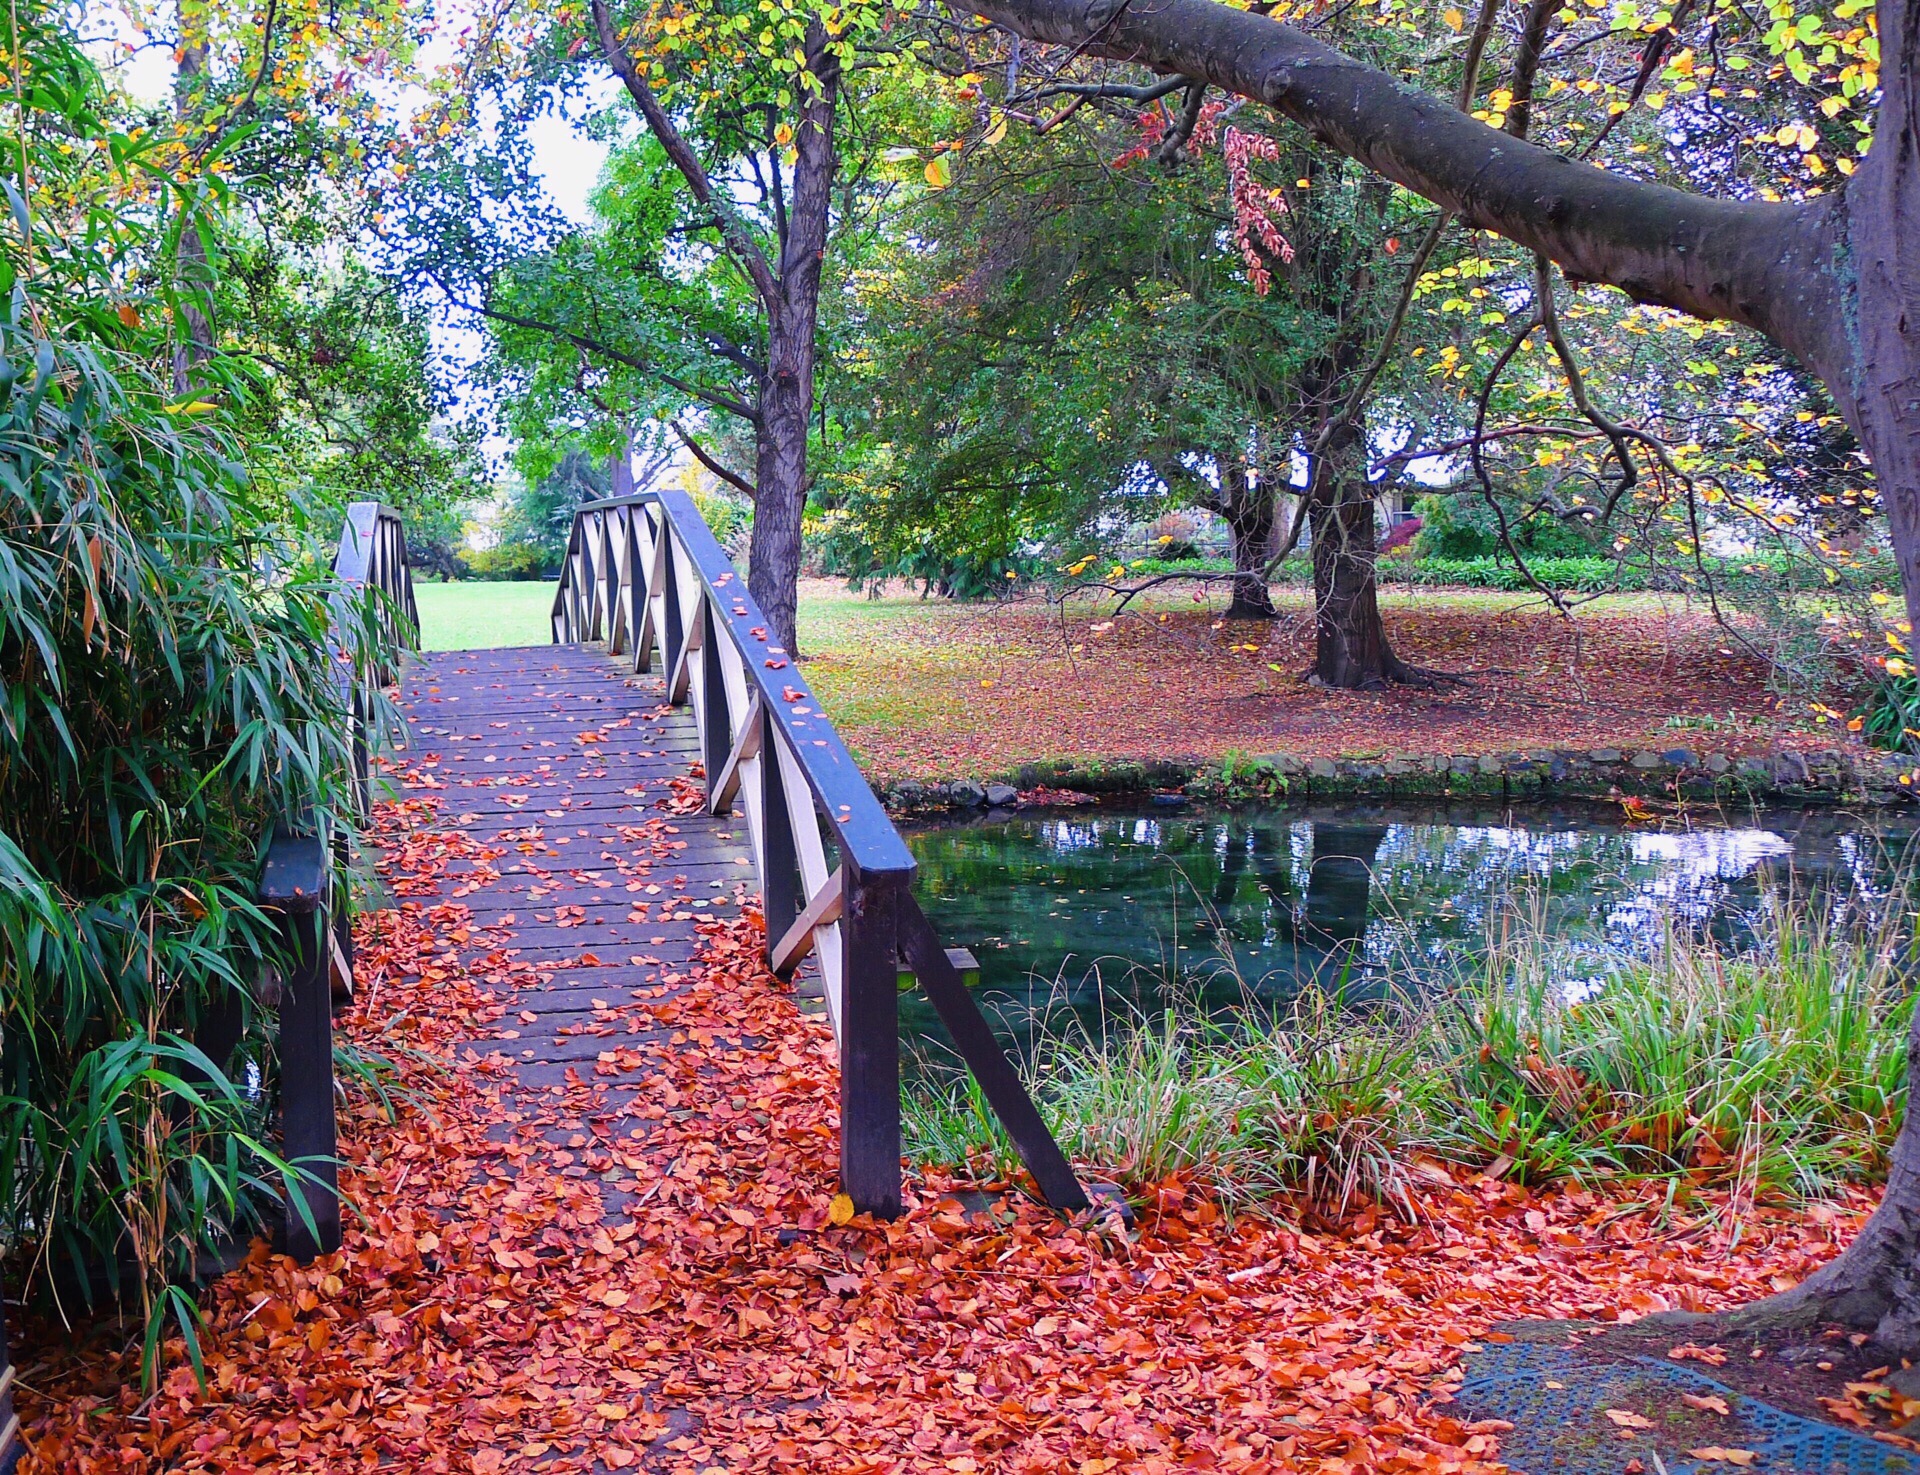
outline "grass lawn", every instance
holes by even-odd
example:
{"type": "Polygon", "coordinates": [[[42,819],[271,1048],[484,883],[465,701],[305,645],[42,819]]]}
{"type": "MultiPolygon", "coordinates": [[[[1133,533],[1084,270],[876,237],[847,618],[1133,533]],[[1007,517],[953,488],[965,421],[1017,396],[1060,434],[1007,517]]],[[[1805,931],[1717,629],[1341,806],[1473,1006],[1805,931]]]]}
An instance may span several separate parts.
{"type": "MultiPolygon", "coordinates": [[[[1465,676],[1465,686],[1374,693],[1330,692],[1300,680],[1312,657],[1312,620],[1305,590],[1277,589],[1281,620],[1224,624],[1218,591],[1175,585],[1137,601],[1116,619],[1110,605],[1077,598],[1062,608],[1035,597],[995,604],[923,600],[904,587],[872,600],[832,580],[805,580],[800,595],[800,635],[806,676],[867,772],[887,780],[999,775],[1035,759],[1216,759],[1232,753],[1338,757],[1492,753],[1548,747],[1691,748],[1732,754],[1809,738],[1802,712],[1778,708],[1762,664],[1741,652],[1698,606],[1675,594],[1629,594],[1584,605],[1572,627],[1527,593],[1424,588],[1382,589],[1381,604],[1396,651],[1416,664],[1465,676]]],[[[548,643],[553,583],[417,583],[425,648],[451,650],[548,643]]]]}
{"type": "Polygon", "coordinates": [[[549,644],[552,638],[549,617],[557,585],[549,582],[471,582],[443,583],[420,580],[413,585],[421,620],[423,647],[428,650],[456,650],[549,644]]]}

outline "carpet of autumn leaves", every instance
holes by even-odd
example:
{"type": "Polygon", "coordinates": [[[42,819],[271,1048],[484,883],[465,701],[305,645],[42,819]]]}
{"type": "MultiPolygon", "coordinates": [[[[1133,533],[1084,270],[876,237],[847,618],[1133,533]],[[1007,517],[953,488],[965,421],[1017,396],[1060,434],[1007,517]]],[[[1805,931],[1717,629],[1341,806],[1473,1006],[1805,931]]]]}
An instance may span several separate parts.
{"type": "Polygon", "coordinates": [[[1778,711],[1765,665],[1742,651],[1702,610],[1677,597],[1642,596],[1568,620],[1515,596],[1383,592],[1381,604],[1394,650],[1417,665],[1467,676],[1465,687],[1361,693],[1317,689],[1300,679],[1313,660],[1311,611],[1297,591],[1281,590],[1278,622],[1223,622],[1217,609],[1172,592],[1137,603],[1117,620],[1084,599],[1063,610],[1035,601],[967,605],[893,600],[801,632],[809,654],[807,672],[834,722],[869,771],[886,780],[992,775],[1041,759],[1210,759],[1235,751],[1316,757],[1468,754],[1550,747],[1673,747],[1667,717],[1713,717],[1713,735],[1689,734],[1687,743],[1735,754],[1770,746],[1811,746],[1835,737],[1808,727],[1804,710],[1778,711]]]}
{"type": "MultiPolygon", "coordinates": [[[[519,1084],[510,1059],[485,1043],[523,979],[503,950],[472,952],[476,935],[463,905],[404,899],[359,921],[361,995],[343,1028],[397,1060],[409,1096],[395,1122],[362,1100],[344,1125],[349,1187],[361,1211],[342,1251],[304,1269],[259,1247],[206,1296],[209,1386],[199,1389],[177,1342],[151,1399],[136,1388],[133,1355],[108,1327],[77,1336],[31,1322],[19,1336],[22,1415],[34,1472],[264,1471],[563,1472],[597,1470],[1122,1471],[1172,1470],[1480,1471],[1497,1459],[1500,1427],[1469,1423],[1446,1402],[1460,1356],[1493,1322],[1524,1315],[1612,1317],[1736,1303],[1798,1279],[1845,1241],[1865,1202],[1818,1214],[1757,1211],[1735,1245],[1707,1218],[1659,1219],[1660,1193],[1530,1192],[1429,1167],[1415,1223],[1365,1211],[1334,1225],[1305,1208],[1233,1222],[1175,1181],[1143,1187],[1138,1227],[1108,1217],[1069,1222],[1013,1192],[969,1212],[940,1173],[915,1175],[901,1220],[832,1223],[837,1085],[830,1032],[760,969],[754,919],[703,921],[699,961],[591,1017],[608,1048],[551,1089],[519,1084]]],[[[416,829],[413,855],[435,849],[416,829]]]]}

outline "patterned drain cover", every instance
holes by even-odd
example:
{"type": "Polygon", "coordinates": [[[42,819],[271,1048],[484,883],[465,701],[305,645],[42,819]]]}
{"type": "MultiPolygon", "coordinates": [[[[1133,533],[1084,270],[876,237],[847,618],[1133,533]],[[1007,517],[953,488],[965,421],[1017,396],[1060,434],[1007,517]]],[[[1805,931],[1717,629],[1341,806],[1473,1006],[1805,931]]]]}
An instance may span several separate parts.
{"type": "Polygon", "coordinates": [[[1742,1395],[1690,1369],[1648,1357],[1611,1365],[1586,1360],[1559,1346],[1518,1342],[1487,1345],[1469,1358],[1456,1404],[1476,1418],[1498,1418],[1516,1426],[1501,1436],[1500,1459],[1522,1475],[1619,1475],[1636,1456],[1650,1475],[1664,1465],[1667,1475],[1920,1475],[1920,1458],[1860,1433],[1799,1417],[1742,1395]],[[1748,1465],[1690,1457],[1686,1450],[1712,1447],[1753,1452],[1754,1460],[1748,1465]],[[1628,1437],[1604,1412],[1611,1408],[1653,1418],[1655,1426],[1628,1437]],[[1680,1402],[1683,1393],[1724,1398],[1731,1415],[1695,1410],[1680,1402]]]}

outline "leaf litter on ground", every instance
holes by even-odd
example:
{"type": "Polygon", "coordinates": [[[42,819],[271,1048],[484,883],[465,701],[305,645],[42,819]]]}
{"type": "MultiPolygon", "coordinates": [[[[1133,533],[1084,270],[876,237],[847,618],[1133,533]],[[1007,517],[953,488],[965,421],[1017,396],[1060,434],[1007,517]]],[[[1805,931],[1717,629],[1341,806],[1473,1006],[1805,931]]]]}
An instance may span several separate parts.
{"type": "Polygon", "coordinates": [[[403,1090],[397,1115],[359,1098],[343,1118],[344,1183],[356,1206],[342,1251],[302,1268],[260,1244],[206,1295],[204,1391],[175,1339],[158,1395],[143,1403],[123,1330],[25,1327],[19,1391],[31,1471],[79,1475],[260,1471],[577,1472],[612,1469],[1024,1472],[1176,1470],[1493,1471],[1504,1423],[1466,1419],[1448,1405],[1463,1358],[1496,1321],[1531,1316],[1610,1320],[1736,1304],[1802,1278],[1845,1242],[1870,1199],[1820,1217],[1758,1207],[1733,1231],[1715,1194],[1679,1219],[1655,1189],[1535,1191],[1468,1174],[1423,1176],[1410,1219],[1364,1206],[1336,1225],[1285,1210],[1234,1218],[1179,1181],[1135,1186],[1145,1209],[1131,1231],[1110,1214],[1065,1218],[1003,1183],[981,1209],[973,1185],[935,1171],[910,1178],[904,1216],[876,1223],[836,1193],[837,1073],[831,1030],[764,971],[758,918],[701,919],[697,961],[593,1012],[619,1039],[545,1089],[515,1081],[506,1018],[535,971],[512,956],[511,927],[477,928],[464,903],[423,899],[452,856],[483,867],[501,854],[434,827],[434,805],[410,800],[382,806],[377,820],[398,905],[356,922],[361,990],[343,1032],[395,1062],[403,1090]]]}

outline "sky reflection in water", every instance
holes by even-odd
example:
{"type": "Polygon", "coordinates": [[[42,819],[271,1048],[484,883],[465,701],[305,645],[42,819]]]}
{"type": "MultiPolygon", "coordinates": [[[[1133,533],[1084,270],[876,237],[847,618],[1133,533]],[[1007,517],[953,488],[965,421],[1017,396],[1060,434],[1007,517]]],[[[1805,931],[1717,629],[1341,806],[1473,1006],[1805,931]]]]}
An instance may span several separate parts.
{"type": "MultiPolygon", "coordinates": [[[[1909,818],[1789,810],[1654,826],[1625,824],[1616,807],[1327,803],[1234,813],[1102,808],[1034,813],[921,830],[908,836],[921,868],[917,893],[945,943],[970,948],[981,964],[980,1000],[1021,1034],[1019,1019],[1045,1007],[1069,1007],[1090,1024],[1158,1006],[1162,979],[1178,974],[1210,1003],[1287,998],[1310,980],[1364,994],[1397,987],[1442,987],[1451,968],[1485,945],[1490,926],[1510,925],[1516,901],[1532,921],[1573,944],[1607,950],[1649,947],[1671,917],[1731,940],[1744,934],[1768,887],[1788,881],[1801,891],[1883,898],[1915,827],[1909,818]]],[[[902,1001],[906,1034],[939,1036],[930,1008],[915,994],[902,1001]]]]}

